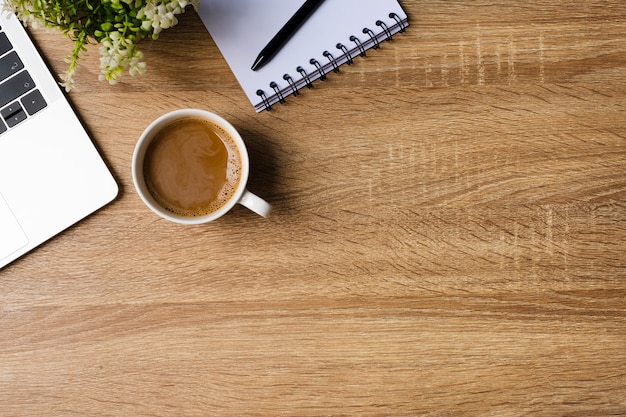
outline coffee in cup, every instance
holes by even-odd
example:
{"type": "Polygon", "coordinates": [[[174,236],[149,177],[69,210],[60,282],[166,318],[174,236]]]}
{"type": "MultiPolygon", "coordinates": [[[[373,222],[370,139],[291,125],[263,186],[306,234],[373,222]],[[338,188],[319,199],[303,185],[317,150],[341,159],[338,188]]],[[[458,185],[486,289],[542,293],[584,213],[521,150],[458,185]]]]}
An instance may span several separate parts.
{"type": "Polygon", "coordinates": [[[183,109],[163,115],[148,126],[138,141],[133,157],[133,180],[140,196],[152,210],[166,219],[186,224],[204,223],[219,218],[239,202],[262,216],[267,216],[271,208],[269,204],[246,189],[249,170],[249,161],[245,145],[236,129],[225,120],[211,112],[193,109],[183,109]]]}

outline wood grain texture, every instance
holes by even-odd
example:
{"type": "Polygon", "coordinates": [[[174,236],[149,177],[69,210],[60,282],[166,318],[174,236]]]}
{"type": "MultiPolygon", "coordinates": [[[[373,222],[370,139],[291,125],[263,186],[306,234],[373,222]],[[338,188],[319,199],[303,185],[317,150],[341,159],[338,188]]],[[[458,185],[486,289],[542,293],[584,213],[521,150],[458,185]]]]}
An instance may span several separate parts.
{"type": "MultiPolygon", "coordinates": [[[[412,26],[367,56],[270,111],[256,115],[196,14],[186,13],[178,26],[143,45],[149,73],[113,86],[97,82],[98,56],[94,47],[84,62],[71,99],[121,186],[119,199],[0,272],[0,415],[5,416],[233,416],[330,415],[389,416],[612,416],[626,415],[626,13],[623,1],[513,1],[491,2],[402,0],[412,26]],[[273,216],[265,220],[240,207],[208,226],[182,226],[162,221],[145,208],[133,188],[130,166],[134,144],[147,124],[164,112],[181,107],[199,107],[215,111],[233,122],[248,144],[252,165],[249,189],[274,204],[273,216]]],[[[62,72],[70,44],[56,33],[34,32],[53,69],[62,72]]]]}

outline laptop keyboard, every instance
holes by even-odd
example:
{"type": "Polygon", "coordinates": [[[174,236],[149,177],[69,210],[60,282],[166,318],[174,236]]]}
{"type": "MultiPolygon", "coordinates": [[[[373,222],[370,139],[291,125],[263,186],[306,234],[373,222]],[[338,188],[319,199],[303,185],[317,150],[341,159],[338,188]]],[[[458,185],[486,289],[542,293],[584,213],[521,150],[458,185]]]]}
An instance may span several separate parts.
{"type": "Polygon", "coordinates": [[[0,135],[13,127],[14,127],[47,106],[45,99],[37,89],[35,84],[10,42],[0,26],[0,135]]]}

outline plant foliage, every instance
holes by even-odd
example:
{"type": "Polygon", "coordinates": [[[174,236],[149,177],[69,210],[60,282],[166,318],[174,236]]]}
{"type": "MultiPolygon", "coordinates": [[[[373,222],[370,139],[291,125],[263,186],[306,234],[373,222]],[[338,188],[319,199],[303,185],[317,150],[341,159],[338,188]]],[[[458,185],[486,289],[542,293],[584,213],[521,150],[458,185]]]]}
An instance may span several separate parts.
{"type": "Polygon", "coordinates": [[[143,74],[147,68],[142,55],[138,48],[138,42],[144,38],[158,38],[160,32],[177,24],[177,15],[185,11],[186,6],[191,5],[197,9],[200,0],[178,0],[168,1],[146,0],[57,0],[51,1],[37,0],[6,0],[5,9],[12,11],[25,25],[33,27],[43,27],[59,29],[73,41],[74,47],[67,59],[68,67],[65,73],[60,75],[64,87],[68,91],[72,88],[79,61],[88,44],[100,44],[100,79],[114,84],[127,69],[131,75],[143,74]]]}

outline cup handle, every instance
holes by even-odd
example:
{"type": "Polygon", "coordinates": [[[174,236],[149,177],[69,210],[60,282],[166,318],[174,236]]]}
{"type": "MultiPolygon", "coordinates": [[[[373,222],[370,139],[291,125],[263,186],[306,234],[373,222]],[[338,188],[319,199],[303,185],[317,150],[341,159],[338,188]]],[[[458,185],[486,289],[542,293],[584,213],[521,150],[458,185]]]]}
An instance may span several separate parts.
{"type": "Polygon", "coordinates": [[[261,198],[254,194],[250,192],[246,189],[238,202],[249,209],[254,212],[264,217],[268,216],[271,210],[271,205],[261,198]]]}

